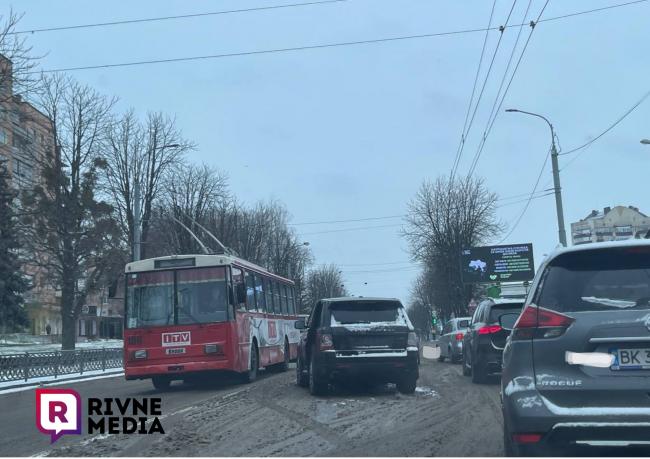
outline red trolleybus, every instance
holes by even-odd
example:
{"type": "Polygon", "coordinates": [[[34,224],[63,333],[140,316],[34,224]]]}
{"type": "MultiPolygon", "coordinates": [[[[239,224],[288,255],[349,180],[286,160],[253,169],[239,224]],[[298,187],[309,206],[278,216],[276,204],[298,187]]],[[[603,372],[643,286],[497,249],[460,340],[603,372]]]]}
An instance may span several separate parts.
{"type": "Polygon", "coordinates": [[[297,300],[292,281],[273,274],[258,266],[234,256],[221,255],[189,255],[169,256],[132,262],[126,265],[125,323],[124,338],[124,366],[126,380],[151,378],[155,387],[160,390],[169,387],[171,381],[190,378],[197,373],[216,370],[226,370],[240,373],[247,382],[256,379],[259,368],[274,365],[286,370],[289,361],[296,358],[299,333],[294,327],[297,300]]]}

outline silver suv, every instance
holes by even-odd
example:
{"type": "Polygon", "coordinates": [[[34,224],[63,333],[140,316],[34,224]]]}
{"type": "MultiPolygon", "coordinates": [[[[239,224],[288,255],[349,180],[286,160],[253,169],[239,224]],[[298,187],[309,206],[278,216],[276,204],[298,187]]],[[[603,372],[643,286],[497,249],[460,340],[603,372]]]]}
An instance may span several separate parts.
{"type": "Polygon", "coordinates": [[[443,328],[442,333],[438,341],[438,343],[440,350],[440,354],[438,361],[442,362],[446,359],[448,359],[453,363],[459,363],[463,358],[463,339],[471,320],[470,316],[469,317],[455,318],[448,321],[443,328]]]}
{"type": "Polygon", "coordinates": [[[501,391],[504,426],[504,446],[507,455],[568,455],[585,452],[598,456],[611,449],[615,452],[648,455],[650,442],[650,239],[632,241],[588,244],[559,250],[543,263],[534,280],[521,315],[505,315],[501,317],[501,327],[513,329],[504,350],[501,391]]]}

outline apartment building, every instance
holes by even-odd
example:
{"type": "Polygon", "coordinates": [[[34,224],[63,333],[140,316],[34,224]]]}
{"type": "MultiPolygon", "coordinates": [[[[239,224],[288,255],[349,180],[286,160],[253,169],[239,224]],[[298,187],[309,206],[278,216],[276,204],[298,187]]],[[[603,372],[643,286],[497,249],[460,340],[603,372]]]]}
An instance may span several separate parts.
{"type": "Polygon", "coordinates": [[[577,222],[571,224],[572,240],[574,245],[597,242],[632,239],[633,238],[643,238],[647,236],[650,231],[650,217],[641,212],[637,207],[631,206],[617,206],[615,207],[606,207],[601,211],[594,210],[584,218],[577,222]]]}

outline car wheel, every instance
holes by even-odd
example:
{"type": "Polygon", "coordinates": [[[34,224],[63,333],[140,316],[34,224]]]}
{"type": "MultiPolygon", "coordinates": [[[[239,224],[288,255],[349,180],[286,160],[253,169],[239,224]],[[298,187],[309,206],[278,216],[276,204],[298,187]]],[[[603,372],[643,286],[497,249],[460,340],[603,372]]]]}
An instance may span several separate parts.
{"type": "Polygon", "coordinates": [[[413,394],[417,386],[417,376],[406,376],[398,381],[396,385],[399,392],[405,394],[413,394]]]}
{"type": "Polygon", "coordinates": [[[471,372],[471,370],[468,364],[467,359],[467,353],[465,353],[463,354],[462,365],[462,372],[463,376],[470,376],[471,372]]]}
{"type": "Polygon", "coordinates": [[[479,362],[474,359],[472,361],[471,372],[472,382],[478,384],[485,382],[487,376],[485,370],[479,362]]]}
{"type": "Polygon", "coordinates": [[[162,376],[152,377],[152,382],[155,389],[159,391],[169,390],[171,383],[171,379],[168,377],[162,376]]]}
{"type": "Polygon", "coordinates": [[[250,353],[250,367],[248,371],[244,373],[244,383],[250,383],[256,380],[258,375],[259,365],[259,355],[257,345],[253,343],[250,353]]]}
{"type": "Polygon", "coordinates": [[[299,387],[307,387],[309,384],[309,380],[308,375],[306,375],[304,371],[304,367],[301,359],[298,357],[296,364],[296,382],[299,387]]]}
{"type": "Polygon", "coordinates": [[[517,456],[514,445],[512,439],[511,433],[504,421],[503,432],[503,441],[504,455],[507,457],[513,457],[517,456]]]}
{"type": "Polygon", "coordinates": [[[311,395],[325,395],[327,391],[328,387],[328,383],[322,380],[316,373],[315,368],[314,357],[310,358],[309,375],[309,390],[311,395]]]}

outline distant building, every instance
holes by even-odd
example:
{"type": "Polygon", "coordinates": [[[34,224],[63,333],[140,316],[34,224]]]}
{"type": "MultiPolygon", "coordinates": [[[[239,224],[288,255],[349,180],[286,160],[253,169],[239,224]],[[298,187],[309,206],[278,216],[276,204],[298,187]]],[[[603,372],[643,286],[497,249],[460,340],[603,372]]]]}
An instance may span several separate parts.
{"type": "Polygon", "coordinates": [[[635,238],[644,238],[650,230],[650,217],[640,212],[638,208],[631,206],[616,206],[615,208],[607,207],[600,211],[594,210],[582,220],[571,224],[572,240],[573,244],[577,245],[595,242],[623,240],[635,238]]]}
{"type": "MultiPolygon", "coordinates": [[[[0,161],[4,162],[11,175],[11,185],[18,191],[30,189],[42,181],[42,167],[46,160],[54,155],[54,138],[50,119],[19,95],[13,93],[12,78],[12,62],[0,54],[0,70],[2,77],[0,88],[0,161]]],[[[47,330],[53,335],[61,334],[60,295],[55,286],[51,285],[46,270],[36,265],[33,261],[36,255],[24,252],[20,254],[23,261],[23,270],[34,286],[25,296],[26,303],[31,323],[31,334],[45,334],[47,330]]]]}

